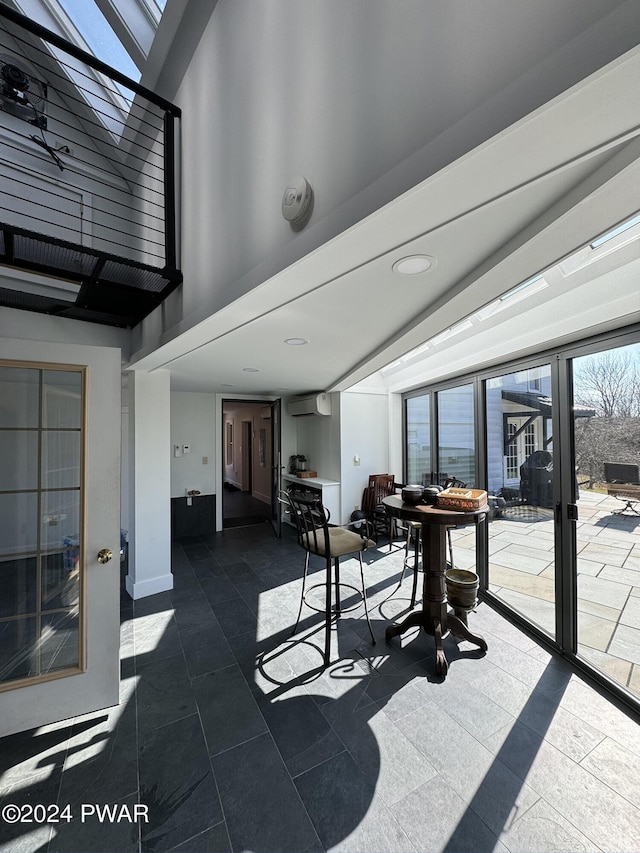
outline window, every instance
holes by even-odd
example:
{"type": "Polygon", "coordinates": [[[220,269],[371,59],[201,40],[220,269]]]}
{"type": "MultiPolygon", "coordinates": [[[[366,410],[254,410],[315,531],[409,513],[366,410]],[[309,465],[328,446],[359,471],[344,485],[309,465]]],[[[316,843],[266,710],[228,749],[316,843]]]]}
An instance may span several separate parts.
{"type": "Polygon", "coordinates": [[[440,481],[450,478],[454,478],[463,482],[469,487],[473,487],[475,482],[475,428],[473,394],[473,386],[469,384],[445,389],[437,393],[438,428],[438,472],[440,481]]]}
{"type": "Polygon", "coordinates": [[[229,466],[233,464],[233,422],[226,422],[226,465],[229,466]]]}
{"type": "Polygon", "coordinates": [[[542,449],[539,442],[539,432],[536,424],[540,418],[533,420],[529,417],[510,417],[507,422],[506,431],[506,448],[505,452],[506,478],[510,480],[519,478],[521,465],[528,459],[535,450],[542,449]]]}
{"type": "Polygon", "coordinates": [[[526,425],[524,443],[525,444],[524,455],[525,459],[529,457],[536,449],[535,427],[533,423],[526,425]]]}
{"type": "Polygon", "coordinates": [[[431,446],[430,431],[431,427],[430,412],[430,395],[422,395],[417,397],[407,399],[406,404],[407,464],[407,482],[417,484],[425,483],[425,475],[431,471],[431,446]]]}
{"type": "Polygon", "coordinates": [[[518,456],[517,443],[515,439],[516,427],[513,422],[509,422],[507,426],[507,443],[506,464],[506,479],[513,479],[517,477],[519,468],[518,461],[518,456]]]}

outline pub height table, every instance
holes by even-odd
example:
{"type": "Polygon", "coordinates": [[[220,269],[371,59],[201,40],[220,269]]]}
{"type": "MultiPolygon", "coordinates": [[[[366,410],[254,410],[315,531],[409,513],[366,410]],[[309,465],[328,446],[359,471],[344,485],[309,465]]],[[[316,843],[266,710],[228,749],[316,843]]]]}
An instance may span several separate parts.
{"type": "Polygon", "coordinates": [[[483,523],[489,510],[487,506],[472,511],[443,509],[430,505],[416,505],[405,503],[401,496],[387,496],[382,502],[390,514],[401,519],[420,522],[422,526],[423,594],[422,609],[413,612],[399,624],[390,625],[386,630],[385,636],[387,643],[393,637],[401,635],[410,628],[420,625],[428,635],[435,637],[436,655],[436,673],[444,678],[448,671],[448,664],[442,645],[442,640],[450,632],[455,636],[464,638],[486,651],[488,643],[480,636],[472,633],[463,619],[453,612],[448,610],[445,577],[446,561],[447,527],[483,523]]]}

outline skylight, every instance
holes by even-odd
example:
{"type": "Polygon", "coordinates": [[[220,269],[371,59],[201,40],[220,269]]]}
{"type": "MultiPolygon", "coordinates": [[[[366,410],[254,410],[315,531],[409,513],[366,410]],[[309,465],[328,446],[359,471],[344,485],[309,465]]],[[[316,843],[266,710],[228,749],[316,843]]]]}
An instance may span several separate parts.
{"type": "Polygon", "coordinates": [[[148,5],[150,6],[154,6],[158,9],[160,14],[163,12],[166,4],[166,0],[154,0],[149,0],[148,5]]]}
{"type": "Polygon", "coordinates": [[[391,363],[381,369],[381,374],[386,375],[395,371],[424,352],[428,349],[437,347],[449,339],[468,330],[497,313],[530,296],[549,286],[543,275],[538,275],[533,278],[519,284],[506,292],[474,313],[436,335],[391,363]]]}
{"type": "Polygon", "coordinates": [[[591,249],[597,249],[605,243],[611,240],[635,226],[640,224],[640,214],[604,234],[590,244],[591,249]]]}
{"type": "Polygon", "coordinates": [[[603,256],[619,249],[633,240],[640,239],[640,213],[604,234],[547,270],[524,281],[511,288],[498,297],[474,312],[403,355],[381,369],[380,373],[385,376],[399,370],[425,352],[437,347],[453,336],[476,327],[503,310],[507,309],[549,287],[549,281],[554,281],[553,272],[565,277],[603,256]]]}
{"type": "Polygon", "coordinates": [[[484,306],[476,312],[473,316],[481,321],[486,319],[522,300],[531,296],[543,289],[549,286],[543,275],[538,275],[516,286],[503,294],[497,299],[484,306]]]}
{"type": "Polygon", "coordinates": [[[141,79],[141,72],[132,59],[102,13],[93,0],[57,0],[67,14],[91,53],[96,57],[137,82],[141,79]]]}
{"type": "MultiPolygon", "coordinates": [[[[166,4],[165,0],[60,0],[17,0],[20,11],[29,18],[59,35],[133,81],[140,82],[148,54],[152,44],[166,4]]],[[[134,99],[134,93],[124,85],[106,78],[95,70],[92,75],[105,89],[105,96],[112,101],[112,108],[119,112],[120,121],[126,121],[134,99]]],[[[101,122],[114,134],[114,129],[111,121],[103,117],[99,103],[91,103],[101,122]]],[[[49,48],[62,64],[65,60],[57,49],[49,48]]],[[[76,85],[83,89],[83,83],[74,78],[76,85]]],[[[84,91],[82,96],[91,101],[91,97],[84,91]]]]}

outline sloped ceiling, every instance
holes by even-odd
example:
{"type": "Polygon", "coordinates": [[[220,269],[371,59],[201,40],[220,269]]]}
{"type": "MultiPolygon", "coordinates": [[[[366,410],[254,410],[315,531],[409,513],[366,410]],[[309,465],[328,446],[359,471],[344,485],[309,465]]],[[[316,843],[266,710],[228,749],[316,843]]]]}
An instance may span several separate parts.
{"type": "MultiPolygon", "coordinates": [[[[323,390],[344,390],[530,276],[547,267],[633,213],[638,205],[640,101],[635,81],[640,77],[640,51],[632,51],[419,185],[179,337],[136,361],[135,368],[170,368],[173,389],[274,395],[323,390]],[[423,275],[402,280],[391,269],[397,258],[420,252],[436,258],[435,268],[423,275]],[[289,347],[283,342],[292,336],[309,340],[307,346],[289,347]]],[[[558,295],[548,291],[536,323],[538,347],[581,332],[586,334],[639,319],[640,301],[633,289],[618,300],[606,300],[610,279],[587,281],[577,303],[586,310],[576,331],[577,310],[563,325],[543,319],[548,315],[557,320],[552,301],[558,295]]],[[[533,346],[531,339],[520,344],[521,330],[505,317],[486,334],[511,342],[508,355],[533,346]]],[[[479,337],[469,346],[475,363],[487,360],[479,337]]],[[[450,363],[438,363],[439,376],[452,372],[450,363]]]]}

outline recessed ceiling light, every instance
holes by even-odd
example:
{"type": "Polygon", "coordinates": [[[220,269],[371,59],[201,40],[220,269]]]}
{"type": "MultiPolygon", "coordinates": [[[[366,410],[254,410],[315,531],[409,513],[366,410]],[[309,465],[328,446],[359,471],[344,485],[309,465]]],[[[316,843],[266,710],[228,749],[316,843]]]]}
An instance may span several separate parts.
{"type": "Polygon", "coordinates": [[[423,273],[435,266],[435,259],[427,255],[412,255],[403,258],[395,262],[392,268],[395,273],[402,275],[415,275],[423,273]]]}
{"type": "Polygon", "coordinates": [[[246,367],[242,369],[244,373],[245,372],[249,372],[251,373],[256,372],[260,372],[260,369],[253,367],[246,367]]]}
{"type": "Polygon", "coordinates": [[[234,387],[233,384],[227,383],[223,383],[222,382],[221,387],[234,387]]]}
{"type": "Polygon", "coordinates": [[[301,346],[310,342],[305,339],[297,337],[292,337],[294,338],[289,338],[284,341],[287,344],[291,346],[301,346]]]}

